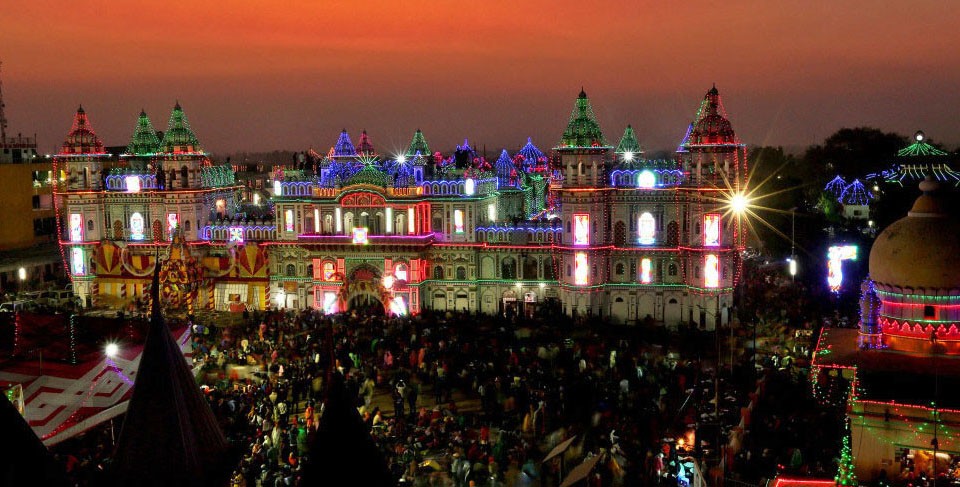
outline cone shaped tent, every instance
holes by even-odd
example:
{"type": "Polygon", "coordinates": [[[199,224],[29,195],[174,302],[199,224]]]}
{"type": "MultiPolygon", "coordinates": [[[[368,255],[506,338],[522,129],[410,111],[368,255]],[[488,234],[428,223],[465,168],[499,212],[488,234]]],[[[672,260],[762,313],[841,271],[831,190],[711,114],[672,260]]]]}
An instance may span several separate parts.
{"type": "Polygon", "coordinates": [[[0,397],[0,429],[3,433],[3,440],[0,444],[0,486],[42,486],[65,487],[69,484],[62,466],[57,463],[14,406],[4,397],[0,397]]]}
{"type": "Polygon", "coordinates": [[[368,426],[364,423],[357,410],[348,397],[342,376],[334,373],[315,440],[310,449],[310,461],[305,464],[302,486],[307,487],[350,485],[370,487],[387,487],[396,485],[390,474],[383,456],[370,435],[368,426]]]}
{"type": "Polygon", "coordinates": [[[119,486],[190,486],[225,485],[230,468],[224,465],[227,443],[210,408],[192,374],[178,345],[164,322],[160,308],[159,264],[154,276],[151,292],[153,306],[151,319],[132,395],[114,456],[112,471],[113,484],[119,486]]]}

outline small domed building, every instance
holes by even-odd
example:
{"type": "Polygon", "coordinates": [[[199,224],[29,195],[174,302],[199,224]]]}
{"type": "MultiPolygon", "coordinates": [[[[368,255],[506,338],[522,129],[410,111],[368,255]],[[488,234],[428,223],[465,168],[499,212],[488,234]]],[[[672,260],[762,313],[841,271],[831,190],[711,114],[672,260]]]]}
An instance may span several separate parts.
{"type": "Polygon", "coordinates": [[[949,475],[960,460],[960,370],[960,277],[956,270],[960,264],[960,219],[938,183],[929,177],[920,184],[921,193],[906,216],[887,227],[875,240],[869,256],[869,274],[862,284],[861,317],[858,329],[824,329],[814,358],[812,371],[817,380],[814,391],[827,391],[843,377],[850,383],[847,412],[858,479],[862,481],[877,479],[883,470],[887,478],[893,479],[912,471],[914,475],[949,475]]]}

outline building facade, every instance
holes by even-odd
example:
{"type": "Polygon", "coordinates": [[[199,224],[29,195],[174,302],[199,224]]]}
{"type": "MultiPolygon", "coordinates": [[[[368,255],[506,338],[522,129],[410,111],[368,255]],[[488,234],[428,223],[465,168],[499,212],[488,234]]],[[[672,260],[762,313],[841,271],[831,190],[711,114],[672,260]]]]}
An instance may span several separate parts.
{"type": "Polygon", "coordinates": [[[302,169],[273,171],[270,187],[255,192],[234,183],[233,168],[209,162],[177,105],[161,141],[142,113],[125,158],[106,174],[101,167],[102,147],[81,110],[55,164],[68,172],[69,185],[57,192],[64,216],[62,244],[75,280],[95,302],[130,300],[143,293],[159,251],[162,265],[185,269],[164,295],[193,307],[226,310],[272,307],[317,308],[330,312],[369,307],[400,314],[432,310],[463,310],[487,313],[530,314],[551,305],[570,315],[593,315],[620,323],[661,322],[670,325],[691,321],[709,329],[728,320],[743,238],[737,217],[729,211],[729,197],[744,190],[746,150],[735,136],[714,87],[706,95],[673,160],[647,160],[631,126],[616,146],[608,145],[583,91],[551,157],[529,141],[513,156],[506,150],[490,162],[465,141],[450,153],[433,152],[419,128],[403,155],[381,156],[364,130],[355,145],[345,129],[328,153],[302,169]]]}

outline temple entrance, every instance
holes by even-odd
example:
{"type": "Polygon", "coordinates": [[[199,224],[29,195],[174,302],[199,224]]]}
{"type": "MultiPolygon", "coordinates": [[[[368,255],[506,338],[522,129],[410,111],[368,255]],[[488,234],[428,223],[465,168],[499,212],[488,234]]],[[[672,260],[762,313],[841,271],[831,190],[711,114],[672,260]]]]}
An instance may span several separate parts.
{"type": "Polygon", "coordinates": [[[372,294],[363,293],[354,295],[348,302],[348,310],[355,311],[359,314],[370,315],[383,315],[385,314],[383,301],[381,301],[379,297],[372,294]]]}
{"type": "Polygon", "coordinates": [[[382,284],[379,271],[374,267],[367,265],[361,265],[350,273],[349,277],[344,280],[344,284],[339,291],[338,301],[340,302],[340,309],[346,311],[353,311],[364,314],[385,315],[391,297],[389,292],[382,284]]]}

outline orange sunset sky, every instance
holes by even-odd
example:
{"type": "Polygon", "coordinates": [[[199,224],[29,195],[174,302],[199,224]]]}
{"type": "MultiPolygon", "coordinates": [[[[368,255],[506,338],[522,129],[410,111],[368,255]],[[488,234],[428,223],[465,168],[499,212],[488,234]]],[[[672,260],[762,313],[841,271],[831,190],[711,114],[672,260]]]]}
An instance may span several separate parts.
{"type": "Polygon", "coordinates": [[[842,126],[867,125],[908,134],[919,128],[953,148],[960,140],[960,4],[944,0],[741,1],[447,1],[223,0],[219,1],[35,0],[6,3],[0,15],[0,56],[9,132],[37,133],[42,151],[49,152],[64,139],[77,105],[81,102],[107,145],[126,145],[142,106],[159,130],[165,128],[171,106],[179,99],[203,146],[213,152],[314,148],[325,152],[345,126],[355,139],[365,127],[380,152],[391,153],[408,144],[414,129],[421,127],[433,149],[448,151],[466,136],[492,153],[504,146],[514,150],[530,136],[544,150],[556,144],[581,85],[590,96],[609,142],[616,143],[626,124],[633,123],[644,146],[651,150],[675,148],[705,91],[716,82],[737,133],[748,144],[803,146],[819,141],[842,126]]]}

